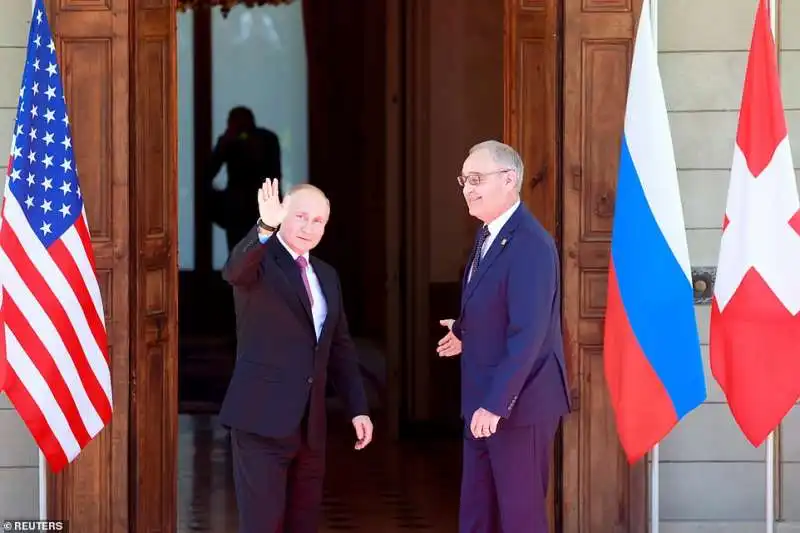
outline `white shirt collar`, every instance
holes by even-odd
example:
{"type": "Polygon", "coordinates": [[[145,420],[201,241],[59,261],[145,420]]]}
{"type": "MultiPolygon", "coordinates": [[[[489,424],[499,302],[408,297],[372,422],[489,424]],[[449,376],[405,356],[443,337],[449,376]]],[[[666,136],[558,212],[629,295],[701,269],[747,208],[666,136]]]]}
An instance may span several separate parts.
{"type": "Polygon", "coordinates": [[[520,200],[517,200],[510,208],[493,220],[487,224],[490,235],[495,236],[510,218],[520,204],[520,200]]]}
{"type": "MultiPolygon", "coordinates": [[[[292,248],[288,246],[278,231],[276,234],[279,241],[283,246],[291,255],[295,262],[299,256],[292,248]]],[[[306,260],[307,264],[310,264],[309,257],[309,253],[304,253],[303,256],[306,260]]]]}

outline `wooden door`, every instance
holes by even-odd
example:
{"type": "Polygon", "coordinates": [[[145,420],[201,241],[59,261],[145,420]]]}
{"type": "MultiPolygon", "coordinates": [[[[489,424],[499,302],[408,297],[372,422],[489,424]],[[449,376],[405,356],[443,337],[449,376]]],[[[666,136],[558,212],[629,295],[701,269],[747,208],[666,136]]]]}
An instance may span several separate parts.
{"type": "Polygon", "coordinates": [[[109,0],[105,5],[66,0],[50,0],[47,7],[57,49],[70,121],[77,169],[92,239],[109,337],[114,412],[112,421],[68,468],[49,479],[48,512],[49,517],[69,520],[73,531],[122,533],[128,531],[129,421],[129,387],[131,338],[130,323],[132,264],[130,249],[130,142],[128,101],[130,90],[127,0],[109,0]]]}
{"type": "Polygon", "coordinates": [[[504,117],[504,140],[519,151],[525,165],[525,186],[522,192],[524,202],[556,239],[560,239],[558,193],[560,124],[559,23],[559,0],[505,0],[505,36],[504,59],[505,66],[504,117]]]}
{"type": "Polygon", "coordinates": [[[522,194],[525,202],[556,238],[562,251],[564,329],[569,380],[575,412],[565,420],[555,449],[550,497],[552,511],[551,530],[567,533],[630,533],[644,531],[646,522],[646,472],[642,464],[630,468],[621,452],[603,374],[602,343],[610,237],[619,149],[635,23],[640,9],[640,0],[506,0],[505,90],[505,138],[520,151],[526,165],[526,186],[522,194]]]}
{"type": "MultiPolygon", "coordinates": [[[[559,0],[505,0],[505,26],[504,65],[505,77],[504,104],[504,140],[518,150],[525,165],[524,187],[522,193],[523,201],[554,237],[560,242],[560,206],[558,197],[560,168],[560,115],[559,36],[559,0]]],[[[551,478],[548,500],[551,532],[561,531],[556,480],[560,472],[560,454],[561,442],[558,438],[551,463],[551,478]]]]}
{"type": "Polygon", "coordinates": [[[176,529],[177,481],[177,364],[178,325],[177,276],[177,80],[176,50],[177,28],[175,8],[173,0],[130,0],[129,12],[133,18],[131,77],[131,119],[133,135],[131,150],[131,254],[133,267],[131,289],[131,416],[129,432],[130,458],[133,522],[131,531],[137,533],[173,533],[176,529]]]}
{"type": "Polygon", "coordinates": [[[568,533],[637,533],[646,530],[646,470],[641,463],[630,468],[620,447],[604,376],[602,349],[610,238],[629,68],[632,55],[634,30],[642,0],[564,0],[563,61],[563,240],[563,309],[569,349],[569,379],[576,410],[563,425],[563,532],[568,533]]]}
{"type": "Polygon", "coordinates": [[[70,520],[70,530],[84,533],[175,532],[176,476],[176,272],[176,197],[175,14],[169,0],[48,0],[48,12],[55,36],[71,123],[76,162],[91,231],[108,325],[114,401],[113,421],[64,472],[49,476],[48,512],[51,517],[70,520]]]}

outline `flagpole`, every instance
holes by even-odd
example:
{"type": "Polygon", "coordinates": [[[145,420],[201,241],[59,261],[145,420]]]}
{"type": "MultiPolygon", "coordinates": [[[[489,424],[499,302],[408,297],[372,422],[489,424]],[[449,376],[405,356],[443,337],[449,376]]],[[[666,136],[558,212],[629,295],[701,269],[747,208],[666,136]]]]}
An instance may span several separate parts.
{"type": "Polygon", "coordinates": [[[650,0],[651,27],[656,54],[658,54],[658,14],[658,10],[659,4],[658,0],[650,0]]]}
{"type": "MultiPolygon", "coordinates": [[[[774,466],[775,462],[774,451],[774,432],[770,432],[766,442],[766,458],[765,462],[766,470],[766,502],[766,511],[765,515],[766,521],[766,533],[774,533],[774,466]]],[[[771,31],[774,39],[776,38],[776,4],[775,0],[769,0],[769,10],[771,31]]],[[[779,48],[776,41],[776,54],[779,48]]]]}
{"type": "Polygon", "coordinates": [[[39,452],[39,520],[47,520],[47,488],[46,463],[44,455],[40,449],[39,452]]]}
{"type": "MultiPolygon", "coordinates": [[[[774,431],[769,433],[766,443],[766,458],[765,462],[766,466],[766,502],[766,533],[774,533],[774,480],[775,460],[774,431]]],[[[778,48],[776,34],[776,4],[775,0],[768,0],[768,4],[770,20],[770,27],[776,46],[776,53],[779,53],[778,48]]]]}
{"type": "Polygon", "coordinates": [[[660,520],[659,499],[660,471],[660,444],[656,443],[653,447],[651,454],[650,492],[651,500],[650,506],[651,508],[650,514],[651,518],[650,533],[658,533],[660,520]]]}
{"type": "MultiPolygon", "coordinates": [[[[659,503],[660,499],[659,495],[660,481],[660,443],[656,443],[652,448],[650,470],[650,484],[649,491],[651,500],[650,503],[650,533],[659,533],[660,514],[659,503]]],[[[654,44],[656,63],[658,59],[658,0],[643,0],[650,3],[650,14],[651,28],[654,44]]]]}
{"type": "Polygon", "coordinates": [[[769,0],[770,23],[773,36],[776,40],[776,51],[779,50],[779,46],[777,42],[776,27],[776,16],[777,18],[776,9],[776,0],[769,0]]]}
{"type": "MultiPolygon", "coordinates": [[[[47,520],[47,465],[45,456],[37,444],[38,454],[38,462],[39,506],[39,520],[47,520]]],[[[31,24],[34,23],[35,12],[37,0],[31,0],[31,24]]]]}
{"type": "Polygon", "coordinates": [[[767,533],[774,533],[774,464],[775,460],[774,453],[774,433],[770,432],[766,442],[766,529],[767,533]]]}
{"type": "MultiPolygon", "coordinates": [[[[775,463],[775,454],[774,431],[769,433],[766,443],[766,457],[765,461],[766,471],[766,489],[765,493],[766,497],[766,511],[765,515],[766,521],[766,533],[774,533],[774,526],[775,522],[774,515],[774,485],[775,463]]],[[[771,32],[776,45],[776,53],[778,53],[779,47],[777,43],[776,28],[776,4],[775,0],[768,0],[768,7],[769,11],[771,32]]]]}

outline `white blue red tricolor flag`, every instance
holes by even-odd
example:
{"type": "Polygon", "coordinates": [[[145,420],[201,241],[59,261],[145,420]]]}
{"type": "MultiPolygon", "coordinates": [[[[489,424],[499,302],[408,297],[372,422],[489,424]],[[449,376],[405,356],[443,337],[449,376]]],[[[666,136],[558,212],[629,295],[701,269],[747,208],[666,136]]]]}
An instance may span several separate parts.
{"type": "Polygon", "coordinates": [[[711,316],[710,351],[712,373],[722,388],[734,417],[747,439],[758,447],[778,425],[800,397],[800,207],[787,128],[780,91],[776,48],[771,29],[767,0],[759,0],[745,77],[741,108],[732,165],[711,316]]]}
{"type": "Polygon", "coordinates": [[[33,12],[4,193],[0,232],[0,387],[12,402],[46,458],[52,471],[57,472],[72,461],[110,421],[112,413],[112,397],[108,346],[103,307],[94,264],[94,257],[76,168],[69,122],[53,36],[48,21],[43,0],[37,0],[33,12]]]}
{"type": "Polygon", "coordinates": [[[679,420],[705,400],[706,388],[695,314],[689,257],[676,168],[666,107],[651,27],[649,3],[645,0],[638,25],[630,76],[619,167],[612,238],[604,344],[605,375],[616,418],[618,434],[629,461],[636,462],[667,435],[679,420]]]}

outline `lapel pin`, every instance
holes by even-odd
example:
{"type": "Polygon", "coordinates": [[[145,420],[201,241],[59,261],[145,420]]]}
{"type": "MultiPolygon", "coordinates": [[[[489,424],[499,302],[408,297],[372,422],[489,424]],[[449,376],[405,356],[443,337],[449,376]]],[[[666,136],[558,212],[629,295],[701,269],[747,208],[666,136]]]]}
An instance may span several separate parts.
{"type": "Polygon", "coordinates": [[[500,244],[501,246],[505,246],[507,242],[507,238],[504,237],[501,241],[500,244]]]}

